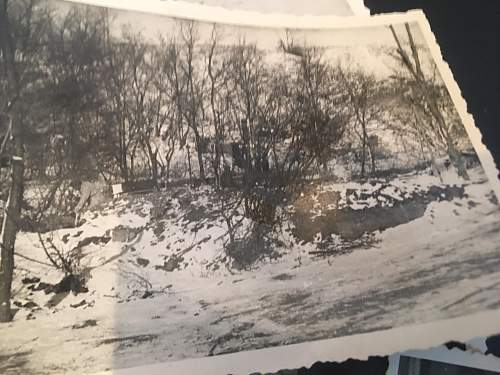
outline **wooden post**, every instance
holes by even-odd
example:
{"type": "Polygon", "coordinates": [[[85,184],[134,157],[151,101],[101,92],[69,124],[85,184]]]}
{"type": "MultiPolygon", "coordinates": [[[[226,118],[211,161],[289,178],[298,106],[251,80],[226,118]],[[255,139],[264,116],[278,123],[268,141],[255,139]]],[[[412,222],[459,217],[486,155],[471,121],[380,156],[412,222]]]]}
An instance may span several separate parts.
{"type": "MultiPolygon", "coordinates": [[[[1,258],[0,265],[0,322],[7,322],[11,320],[12,316],[10,306],[11,288],[14,266],[14,249],[19,223],[23,193],[24,173],[24,151],[22,126],[22,122],[9,116],[9,123],[11,131],[11,141],[13,145],[13,153],[11,165],[11,183],[2,226],[0,249],[1,258]]],[[[7,110],[11,110],[13,106],[20,96],[19,77],[16,69],[14,49],[7,12],[7,0],[0,0],[0,46],[9,81],[13,94],[7,110]]]]}
{"type": "Polygon", "coordinates": [[[11,174],[11,183],[2,226],[1,239],[1,255],[0,278],[0,322],[9,322],[12,318],[10,308],[11,288],[14,265],[14,250],[20,215],[23,192],[23,186],[24,164],[23,160],[24,152],[22,138],[18,128],[13,126],[12,129],[12,140],[14,144],[14,156],[12,157],[11,174]]]}

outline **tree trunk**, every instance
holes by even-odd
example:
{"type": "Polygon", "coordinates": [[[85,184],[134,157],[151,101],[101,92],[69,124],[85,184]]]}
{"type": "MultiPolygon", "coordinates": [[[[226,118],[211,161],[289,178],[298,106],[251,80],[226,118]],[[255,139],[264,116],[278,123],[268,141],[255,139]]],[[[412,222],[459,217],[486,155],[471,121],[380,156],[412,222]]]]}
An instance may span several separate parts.
{"type": "Polygon", "coordinates": [[[153,150],[149,141],[145,141],[146,151],[147,149],[148,157],[150,162],[151,176],[154,182],[156,188],[158,188],[158,150],[153,151],[153,150]]]}
{"type": "Polygon", "coordinates": [[[15,154],[12,160],[11,175],[12,180],[3,221],[1,237],[1,255],[0,278],[0,322],[6,322],[12,319],[10,308],[11,288],[14,265],[14,249],[20,216],[23,191],[23,182],[24,164],[23,160],[24,152],[21,134],[17,128],[15,133],[13,124],[13,137],[15,154]]]}
{"type": "Polygon", "coordinates": [[[362,151],[361,170],[361,177],[364,178],[365,176],[366,155],[367,141],[367,137],[366,128],[364,124],[362,124],[363,129],[362,142],[362,151]]]}
{"type": "Polygon", "coordinates": [[[195,140],[196,144],[197,156],[199,167],[199,177],[201,181],[205,181],[205,175],[203,161],[203,151],[201,143],[201,138],[197,131],[196,133],[195,131],[195,140]]]}
{"type": "MultiPolygon", "coordinates": [[[[10,308],[11,289],[14,266],[14,249],[20,216],[22,196],[23,196],[24,150],[22,136],[22,123],[16,118],[13,122],[11,116],[10,123],[14,154],[12,158],[11,171],[11,184],[2,226],[0,250],[1,257],[0,266],[0,322],[6,322],[11,320],[12,316],[10,308]]],[[[9,82],[13,89],[13,97],[11,104],[16,102],[20,95],[20,85],[15,63],[15,55],[12,38],[10,32],[9,21],[7,13],[7,0],[0,0],[0,46],[5,64],[9,82]]]]}
{"type": "Polygon", "coordinates": [[[156,153],[153,153],[151,161],[152,177],[153,180],[156,188],[158,188],[158,164],[157,157],[156,153]]]}
{"type": "Polygon", "coordinates": [[[129,174],[126,156],[124,158],[123,154],[121,155],[120,164],[121,176],[124,181],[124,182],[128,182],[129,178],[129,174]]]}
{"type": "Polygon", "coordinates": [[[221,148],[218,136],[216,132],[216,138],[214,146],[214,159],[213,166],[215,181],[215,185],[220,188],[221,182],[221,167],[220,169],[221,162],[220,164],[221,158],[221,151],[220,153],[221,148]]]}
{"type": "Polygon", "coordinates": [[[167,160],[166,165],[166,185],[168,186],[170,183],[170,160],[167,160]]]}
{"type": "Polygon", "coordinates": [[[137,144],[134,144],[131,151],[129,152],[130,154],[130,158],[129,156],[130,162],[130,168],[128,168],[128,176],[129,180],[134,180],[136,176],[135,169],[135,160],[137,144]]]}
{"type": "Polygon", "coordinates": [[[428,89],[426,81],[421,68],[420,60],[418,54],[418,49],[413,39],[409,24],[406,22],[405,27],[407,32],[414,63],[412,63],[408,55],[403,48],[401,43],[392,25],[390,27],[392,33],[397,45],[397,50],[404,64],[414,79],[419,93],[424,99],[432,116],[437,123],[438,128],[441,130],[440,134],[444,135],[447,145],[447,152],[451,163],[456,169],[459,176],[466,180],[469,180],[465,162],[463,157],[456,148],[450,135],[449,128],[435,98],[430,95],[428,89]]]}
{"type": "Polygon", "coordinates": [[[369,150],[371,165],[371,172],[370,172],[372,176],[374,175],[376,171],[376,167],[375,158],[374,149],[373,145],[369,142],[368,141],[368,146],[369,150]]]}
{"type": "Polygon", "coordinates": [[[174,148],[172,147],[167,153],[166,157],[165,155],[166,163],[166,184],[168,185],[170,182],[170,177],[171,163],[174,152],[174,148]]]}

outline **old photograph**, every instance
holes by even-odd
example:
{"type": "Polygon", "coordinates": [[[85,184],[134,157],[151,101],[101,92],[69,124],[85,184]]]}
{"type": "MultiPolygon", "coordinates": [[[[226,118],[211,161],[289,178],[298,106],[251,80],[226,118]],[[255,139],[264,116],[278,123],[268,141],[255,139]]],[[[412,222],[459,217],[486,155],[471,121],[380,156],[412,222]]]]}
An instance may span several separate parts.
{"type": "Polygon", "coordinates": [[[500,214],[497,171],[485,166],[480,141],[469,138],[478,129],[465,126],[420,25],[414,18],[382,16],[377,24],[353,18],[352,26],[307,29],[236,26],[49,0],[7,0],[0,22],[0,180],[1,184],[0,373],[7,374],[89,373],[166,362],[173,362],[335,338],[449,319],[500,308],[500,214]]]}
{"type": "Polygon", "coordinates": [[[430,360],[406,356],[401,356],[400,358],[398,375],[439,375],[443,374],[466,375],[492,375],[497,374],[500,372],[465,366],[458,365],[456,364],[430,360]]]}
{"type": "Polygon", "coordinates": [[[485,355],[475,350],[462,350],[457,348],[449,349],[443,346],[424,350],[412,351],[392,355],[389,360],[390,364],[386,374],[391,375],[435,375],[446,374],[450,375],[454,374],[459,375],[492,375],[500,373],[500,358],[491,354],[485,355]]]}

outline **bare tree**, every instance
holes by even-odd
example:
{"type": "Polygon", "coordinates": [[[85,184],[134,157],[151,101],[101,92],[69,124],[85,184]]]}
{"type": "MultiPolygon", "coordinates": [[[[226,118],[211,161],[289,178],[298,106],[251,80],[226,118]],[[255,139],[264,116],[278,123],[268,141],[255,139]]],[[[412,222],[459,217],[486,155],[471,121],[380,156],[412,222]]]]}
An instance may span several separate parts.
{"type": "Polygon", "coordinates": [[[160,130],[160,137],[156,139],[160,148],[159,154],[160,158],[163,162],[167,184],[170,178],[171,162],[175,152],[176,148],[181,149],[186,148],[189,164],[189,174],[191,178],[191,169],[189,147],[187,143],[190,127],[186,124],[185,117],[185,99],[188,83],[183,74],[181,67],[181,49],[175,37],[169,40],[161,39],[154,59],[156,62],[157,70],[155,78],[155,85],[158,91],[162,93],[162,97],[164,101],[165,110],[168,115],[165,122],[160,130]]]}
{"type": "MultiPolygon", "coordinates": [[[[137,113],[134,109],[134,106],[140,105],[140,96],[134,99],[133,94],[134,82],[137,66],[134,54],[135,48],[125,41],[117,41],[108,34],[106,43],[107,47],[105,57],[105,70],[103,74],[103,81],[105,85],[105,91],[109,100],[106,101],[104,120],[105,126],[114,130],[112,134],[113,138],[108,141],[113,150],[113,155],[120,171],[121,178],[126,181],[134,177],[135,158],[140,145],[140,123],[137,119],[137,113]]],[[[127,31],[122,34],[127,38],[127,31]]]]}
{"type": "Polygon", "coordinates": [[[245,196],[244,202],[246,214],[256,220],[271,224],[275,222],[276,208],[285,200],[293,196],[306,181],[306,177],[310,167],[316,162],[325,164],[328,157],[334,156],[334,148],[341,138],[345,123],[338,96],[339,87],[333,75],[333,71],[327,64],[323,63],[317,51],[303,48],[291,56],[283,66],[270,67],[263,60],[262,53],[255,46],[242,42],[232,49],[230,59],[232,122],[241,143],[242,159],[240,163],[244,175],[241,193],[245,196]]]}
{"type": "Polygon", "coordinates": [[[155,138],[160,136],[160,132],[168,117],[168,113],[169,107],[165,105],[165,100],[166,94],[157,83],[164,76],[158,77],[156,75],[162,73],[158,64],[155,47],[147,45],[140,35],[124,34],[124,42],[127,46],[127,53],[130,72],[130,81],[128,85],[127,102],[128,110],[127,115],[129,124],[136,132],[136,139],[148,161],[149,165],[150,174],[155,184],[158,182],[159,160],[159,148],[154,141],[155,138]]]}
{"type": "Polygon", "coordinates": [[[85,178],[94,173],[87,167],[93,165],[92,159],[103,143],[104,134],[101,116],[101,110],[105,100],[102,88],[102,73],[104,65],[105,39],[107,24],[107,15],[102,11],[85,7],[75,7],[61,17],[53,16],[46,51],[46,65],[40,68],[39,74],[45,74],[45,92],[38,100],[46,105],[51,117],[46,120],[47,126],[46,134],[50,141],[45,142],[48,154],[52,150],[57,150],[51,166],[59,177],[63,175],[67,178],[85,178]],[[58,141],[54,146],[53,141],[58,141]]]}
{"type": "Polygon", "coordinates": [[[205,114],[204,104],[205,76],[203,62],[199,60],[198,31],[195,22],[191,21],[187,22],[183,22],[179,24],[179,40],[180,44],[178,56],[179,72],[177,76],[179,92],[178,90],[179,109],[183,119],[194,136],[197,157],[199,170],[199,177],[201,181],[205,180],[205,171],[203,157],[203,151],[205,144],[203,125],[205,114]]]}
{"type": "Polygon", "coordinates": [[[376,125],[381,119],[382,108],[378,105],[377,101],[380,94],[381,84],[376,80],[374,76],[360,71],[345,73],[341,75],[349,96],[349,105],[353,114],[354,122],[353,129],[361,143],[361,177],[364,178],[366,174],[366,164],[369,154],[371,165],[371,173],[373,174],[376,169],[374,144],[373,139],[370,135],[370,126],[376,125]]]}
{"type": "Polygon", "coordinates": [[[323,165],[326,170],[327,161],[335,155],[335,147],[341,139],[345,127],[346,119],[343,106],[345,98],[341,91],[341,85],[334,69],[322,60],[321,51],[314,48],[304,48],[298,61],[297,84],[298,89],[296,95],[300,107],[301,119],[299,123],[299,129],[305,142],[304,147],[318,163],[323,165]]]}
{"type": "MultiPolygon", "coordinates": [[[[391,24],[390,29],[396,43],[397,57],[409,75],[403,81],[403,87],[406,87],[408,97],[414,111],[415,125],[419,127],[422,138],[428,141],[428,146],[435,152],[444,149],[448,155],[452,164],[462,178],[469,179],[465,162],[457,146],[457,142],[464,133],[463,127],[458,117],[450,111],[453,107],[446,88],[435,79],[424,73],[418,47],[413,37],[409,24],[405,22],[405,26],[410,52],[406,51],[400,37],[397,34],[395,29],[391,24]]],[[[431,159],[434,160],[434,154],[431,159]]]]}
{"type": "Polygon", "coordinates": [[[170,177],[170,167],[172,158],[179,139],[175,121],[176,115],[175,96],[169,81],[168,77],[171,72],[172,65],[169,60],[171,56],[167,52],[169,48],[162,39],[159,47],[151,48],[148,66],[148,73],[152,78],[152,87],[148,96],[146,117],[147,119],[148,138],[147,147],[153,175],[155,181],[157,177],[158,166],[161,171],[161,176],[166,177],[167,184],[170,177]]]}
{"type": "Polygon", "coordinates": [[[209,79],[209,96],[211,115],[211,120],[214,131],[213,158],[212,162],[216,185],[221,186],[221,179],[222,169],[224,162],[224,152],[223,145],[225,137],[225,129],[224,116],[227,111],[224,105],[227,101],[224,96],[229,94],[226,89],[227,84],[226,65],[223,59],[217,59],[219,51],[218,49],[219,35],[217,28],[213,25],[210,38],[209,43],[206,61],[207,71],[209,79]]]}
{"type": "Polygon", "coordinates": [[[241,167],[244,171],[244,177],[250,184],[253,162],[255,160],[257,148],[261,146],[256,144],[258,128],[263,124],[259,122],[258,113],[259,105],[261,101],[264,88],[265,70],[265,66],[262,59],[262,54],[255,45],[248,44],[244,41],[240,41],[240,44],[232,48],[229,60],[229,73],[231,77],[230,85],[232,94],[228,100],[230,101],[232,129],[236,131],[241,142],[241,167]]]}

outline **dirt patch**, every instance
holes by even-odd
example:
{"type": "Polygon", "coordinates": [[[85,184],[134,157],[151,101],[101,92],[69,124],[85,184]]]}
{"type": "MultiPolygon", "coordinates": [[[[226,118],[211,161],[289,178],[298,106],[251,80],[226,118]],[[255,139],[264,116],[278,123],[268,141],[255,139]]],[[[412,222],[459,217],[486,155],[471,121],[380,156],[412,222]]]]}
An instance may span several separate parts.
{"type": "Polygon", "coordinates": [[[164,240],[165,238],[166,237],[162,234],[165,232],[165,223],[162,221],[155,221],[153,227],[153,232],[155,235],[159,240],[164,240]]]}
{"type": "Polygon", "coordinates": [[[172,272],[177,269],[180,269],[180,267],[184,259],[182,256],[178,256],[174,254],[174,255],[170,256],[167,260],[165,260],[163,265],[156,265],[155,268],[157,270],[163,270],[167,272],[172,272]]]}
{"type": "Polygon", "coordinates": [[[317,202],[321,205],[323,206],[332,205],[336,206],[338,208],[339,203],[341,200],[341,196],[340,192],[336,191],[324,191],[319,193],[317,197],[317,202]]]}
{"type": "Polygon", "coordinates": [[[287,305],[288,307],[293,306],[300,305],[308,298],[312,295],[310,292],[300,291],[301,290],[290,293],[286,293],[283,295],[279,297],[278,303],[280,306],[287,305]]]}
{"type": "Polygon", "coordinates": [[[120,225],[112,229],[112,238],[113,242],[120,242],[124,243],[129,242],[133,240],[137,237],[138,233],[142,231],[144,229],[142,228],[133,228],[126,226],[120,225]]]}
{"type": "Polygon", "coordinates": [[[89,319],[79,323],[77,323],[72,326],[72,329],[82,329],[88,327],[92,327],[97,326],[97,321],[93,319],[89,319]]]}
{"type": "Polygon", "coordinates": [[[152,341],[158,338],[158,334],[146,334],[142,335],[138,335],[122,337],[105,339],[99,342],[98,345],[116,344],[116,350],[121,350],[130,347],[136,346],[143,343],[147,343],[152,341]]]}
{"type": "Polygon", "coordinates": [[[63,276],[63,279],[58,283],[54,285],[53,292],[57,294],[60,293],[71,292],[75,295],[82,293],[87,293],[88,289],[85,285],[86,281],[83,276],[75,275],[70,275],[63,276]]]}
{"type": "Polygon", "coordinates": [[[184,213],[180,218],[180,220],[190,223],[196,223],[200,224],[215,221],[220,217],[220,213],[217,208],[220,204],[220,200],[226,200],[230,199],[231,191],[215,192],[209,188],[205,189],[201,188],[196,190],[180,189],[175,194],[184,213]]]}
{"type": "Polygon", "coordinates": [[[492,204],[499,205],[499,203],[498,199],[493,191],[491,191],[488,195],[488,199],[492,204]]]}
{"type": "Polygon", "coordinates": [[[294,277],[295,276],[286,273],[282,273],[272,277],[271,279],[274,280],[284,281],[293,279],[294,277]]]}
{"type": "Polygon", "coordinates": [[[40,282],[40,278],[38,277],[25,277],[21,280],[22,284],[35,284],[40,282]]]}
{"type": "Polygon", "coordinates": [[[111,237],[107,236],[90,236],[92,237],[87,237],[79,241],[75,248],[76,249],[82,248],[91,244],[97,245],[102,244],[104,245],[108,243],[111,239],[111,237]]]}
{"type": "Polygon", "coordinates": [[[199,206],[190,205],[182,218],[183,221],[192,222],[194,222],[198,223],[207,217],[208,213],[205,207],[199,206]]]}
{"type": "Polygon", "coordinates": [[[312,242],[315,236],[319,231],[324,239],[334,234],[348,240],[358,239],[365,233],[370,233],[378,230],[382,231],[411,221],[423,216],[429,203],[433,201],[450,201],[455,198],[461,198],[465,196],[464,187],[440,187],[434,186],[424,193],[417,193],[407,199],[400,201],[395,201],[392,206],[378,206],[356,210],[349,207],[337,210],[324,210],[324,216],[313,218],[308,210],[298,210],[291,216],[295,226],[294,233],[297,238],[307,242],[312,242]]]}
{"type": "Polygon", "coordinates": [[[139,266],[146,267],[150,262],[149,260],[145,258],[138,257],[137,256],[136,261],[139,266]]]}
{"type": "Polygon", "coordinates": [[[317,250],[309,251],[308,254],[315,256],[327,256],[329,257],[342,255],[350,253],[355,250],[366,249],[364,250],[373,249],[376,243],[380,242],[375,233],[368,233],[364,232],[359,238],[353,239],[346,239],[342,238],[340,239],[329,237],[323,240],[317,244],[317,250]]]}

